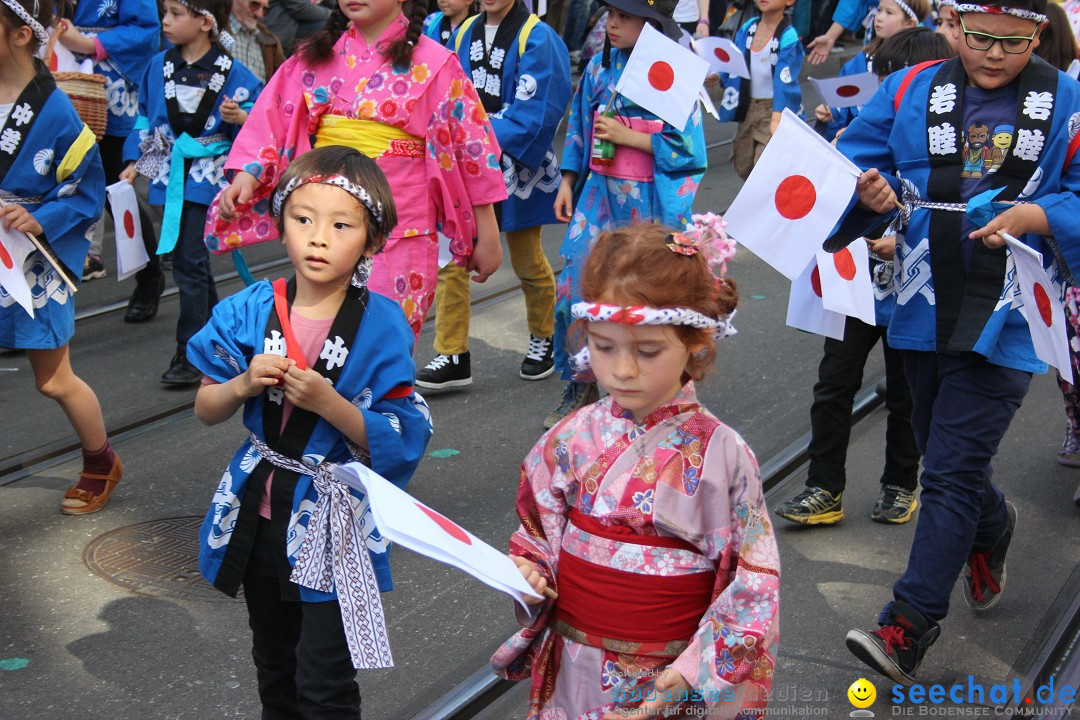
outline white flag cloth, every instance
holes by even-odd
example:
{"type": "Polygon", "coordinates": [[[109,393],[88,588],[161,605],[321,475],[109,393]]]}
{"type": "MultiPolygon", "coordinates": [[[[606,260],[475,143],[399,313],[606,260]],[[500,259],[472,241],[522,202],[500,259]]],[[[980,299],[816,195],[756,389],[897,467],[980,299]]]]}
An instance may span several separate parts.
{"type": "Polygon", "coordinates": [[[778,127],[748,179],[724,215],[728,234],[792,281],[799,277],[845,211],[853,194],[860,171],[857,167],[789,110],[785,109],[778,127]]]}
{"type": "Polygon", "coordinates": [[[463,570],[486,584],[511,596],[526,610],[524,596],[538,597],[511,559],[444,516],[418,501],[364,465],[355,463],[333,466],[334,475],[341,481],[365,493],[368,497],[376,526],[384,537],[418,553],[463,570]]]}
{"type": "Polygon", "coordinates": [[[744,55],[731,39],[717,37],[707,37],[693,41],[693,48],[697,54],[708,62],[710,74],[726,73],[731,76],[749,79],[750,75],[744,55]]]}
{"type": "Polygon", "coordinates": [[[1074,79],[1080,79],[1080,60],[1073,59],[1066,71],[1067,74],[1074,79]]]}
{"type": "Polygon", "coordinates": [[[873,287],[869,269],[869,254],[867,245],[864,239],[860,238],[838,252],[830,253],[818,248],[816,254],[823,305],[826,310],[857,318],[869,325],[875,325],[876,319],[873,287]]]}
{"type": "Polygon", "coordinates": [[[616,87],[616,91],[662,119],[680,131],[684,130],[693,110],[708,71],[708,63],[690,50],[681,46],[647,23],[641,33],[616,87]]]}
{"type": "Polygon", "coordinates": [[[1065,324],[1065,315],[1063,305],[1044,268],[1042,255],[1007,233],[1002,233],[1012,254],[1023,304],[1020,309],[1028,323],[1036,355],[1044,362],[1056,368],[1064,380],[1070,383],[1074,381],[1065,324]]]}
{"type": "Polygon", "coordinates": [[[828,106],[841,108],[865,105],[876,92],[880,83],[878,77],[872,72],[826,79],[809,78],[810,82],[828,106]]]}
{"type": "Polygon", "coordinates": [[[35,247],[26,233],[4,229],[0,224],[0,287],[4,294],[11,296],[32,318],[34,317],[32,291],[27,282],[24,267],[27,256],[34,251],[35,247]]]}
{"type": "Polygon", "coordinates": [[[798,277],[792,281],[787,312],[786,324],[791,327],[838,340],[843,340],[846,320],[845,316],[825,309],[822,300],[822,291],[817,260],[815,256],[798,277]]]}
{"type": "Polygon", "coordinates": [[[142,239],[141,221],[135,191],[132,183],[122,180],[106,188],[114,223],[115,236],[117,248],[117,280],[122,281],[142,268],[150,261],[142,239]]]}

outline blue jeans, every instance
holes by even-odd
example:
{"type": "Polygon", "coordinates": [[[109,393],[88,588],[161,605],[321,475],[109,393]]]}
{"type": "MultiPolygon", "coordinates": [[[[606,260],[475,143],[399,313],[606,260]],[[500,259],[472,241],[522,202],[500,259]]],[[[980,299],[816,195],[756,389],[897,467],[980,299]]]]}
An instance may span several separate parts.
{"type": "Polygon", "coordinates": [[[569,0],[569,6],[566,16],[563,37],[569,51],[581,50],[583,44],[587,25],[591,12],[593,4],[592,0],[569,0]]]}
{"type": "Polygon", "coordinates": [[[950,594],[971,551],[990,549],[1006,528],[1008,519],[1003,493],[992,481],[991,463],[999,444],[1029,388],[1031,374],[995,365],[976,353],[949,355],[932,352],[903,351],[904,368],[913,396],[912,428],[923,459],[921,507],[906,571],[894,586],[894,597],[911,606],[930,621],[937,622],[947,616],[950,594]]]}
{"type": "Polygon", "coordinates": [[[173,279],[178,289],[180,309],[176,334],[178,348],[183,349],[190,338],[206,324],[213,308],[219,302],[210,264],[209,253],[204,243],[204,228],[208,209],[208,205],[184,201],[177,244],[173,252],[173,279]]]}

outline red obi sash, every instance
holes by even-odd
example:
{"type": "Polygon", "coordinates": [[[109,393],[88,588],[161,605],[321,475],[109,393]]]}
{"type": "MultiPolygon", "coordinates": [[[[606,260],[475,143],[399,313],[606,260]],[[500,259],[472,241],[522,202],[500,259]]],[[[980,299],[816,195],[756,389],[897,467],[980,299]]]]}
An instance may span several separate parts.
{"type": "MultiPolygon", "coordinates": [[[[711,599],[717,574],[713,570],[688,574],[660,576],[632,573],[586,561],[567,552],[560,552],[557,573],[558,599],[553,610],[555,619],[590,637],[634,643],[663,643],[689,640],[695,633],[711,599]]],[[[700,550],[680,538],[637,535],[628,527],[606,527],[594,518],[572,508],[568,513],[569,522],[582,531],[614,541],[652,547],[683,549],[699,554],[700,550]]]]}

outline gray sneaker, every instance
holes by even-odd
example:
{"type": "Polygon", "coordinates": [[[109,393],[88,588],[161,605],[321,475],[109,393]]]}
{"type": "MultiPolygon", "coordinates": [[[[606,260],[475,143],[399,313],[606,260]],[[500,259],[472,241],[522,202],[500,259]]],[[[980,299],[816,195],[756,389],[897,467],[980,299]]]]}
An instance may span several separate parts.
{"type": "Polygon", "coordinates": [[[572,381],[565,387],[560,405],[548,414],[544,422],[544,427],[549,429],[553,427],[565,417],[577,410],[599,400],[599,389],[595,382],[584,383],[572,381]]]}
{"type": "Polygon", "coordinates": [[[805,525],[831,525],[836,524],[843,520],[844,515],[841,503],[843,492],[834,494],[820,487],[808,487],[793,499],[780,504],[775,510],[776,514],[783,518],[805,525]]]}
{"type": "Polygon", "coordinates": [[[901,524],[909,522],[917,507],[917,501],[913,491],[899,486],[886,484],[882,485],[879,497],[871,513],[871,519],[876,522],[891,524],[901,524]]]}

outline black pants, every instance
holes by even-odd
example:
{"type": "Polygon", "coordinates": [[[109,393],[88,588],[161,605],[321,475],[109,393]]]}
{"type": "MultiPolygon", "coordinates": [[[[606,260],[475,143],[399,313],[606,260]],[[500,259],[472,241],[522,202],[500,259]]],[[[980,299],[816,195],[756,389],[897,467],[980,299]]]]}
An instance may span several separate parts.
{"type": "MultiPolygon", "coordinates": [[[[157,250],[157,243],[154,233],[154,225],[143,203],[138,202],[143,241],[149,260],[148,264],[135,274],[136,284],[133,298],[140,300],[151,300],[159,295],[159,282],[163,275],[157,250]]],[[[124,138],[105,135],[99,143],[99,148],[107,186],[116,183],[124,167],[122,157],[124,138]]]]}
{"type": "Polygon", "coordinates": [[[256,666],[263,720],[357,720],[360,716],[360,695],[342,623],[338,602],[311,602],[285,601],[281,599],[281,583],[270,540],[271,522],[260,518],[258,532],[243,582],[243,586],[253,637],[252,656],[256,666]]]}
{"type": "Polygon", "coordinates": [[[865,361],[880,338],[884,353],[886,372],[886,407],[888,411],[885,453],[885,468],[880,480],[882,484],[896,485],[911,490],[916,489],[919,454],[911,427],[912,397],[904,372],[903,361],[900,352],[890,347],[886,339],[886,327],[868,325],[855,318],[847,317],[843,341],[826,338],[811,410],[811,436],[807,487],[821,487],[835,494],[844,490],[846,483],[845,465],[851,429],[851,415],[855,396],[862,383],[865,361]]]}

